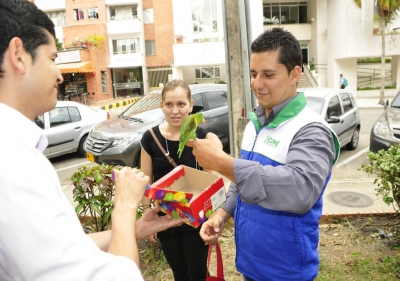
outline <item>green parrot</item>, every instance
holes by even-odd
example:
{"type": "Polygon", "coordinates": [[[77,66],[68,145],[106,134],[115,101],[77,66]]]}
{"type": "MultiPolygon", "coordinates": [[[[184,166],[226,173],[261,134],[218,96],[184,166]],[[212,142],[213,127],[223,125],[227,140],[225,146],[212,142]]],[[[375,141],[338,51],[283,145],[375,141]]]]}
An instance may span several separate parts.
{"type": "Polygon", "coordinates": [[[200,113],[195,113],[195,114],[187,116],[183,121],[180,131],[179,148],[177,153],[179,154],[177,158],[180,158],[186,143],[190,140],[196,138],[196,131],[198,124],[202,122],[203,120],[203,115],[200,113]]]}

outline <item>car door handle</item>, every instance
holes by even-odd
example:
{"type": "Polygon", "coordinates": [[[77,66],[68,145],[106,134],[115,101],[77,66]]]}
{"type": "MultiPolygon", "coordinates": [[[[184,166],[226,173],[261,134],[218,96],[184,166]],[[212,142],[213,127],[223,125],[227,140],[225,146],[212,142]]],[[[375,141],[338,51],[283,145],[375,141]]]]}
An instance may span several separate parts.
{"type": "Polygon", "coordinates": [[[341,122],[343,125],[344,120],[342,120],[341,122]]]}
{"type": "Polygon", "coordinates": [[[77,128],[76,126],[74,130],[82,129],[81,128],[79,125],[77,128]]]}

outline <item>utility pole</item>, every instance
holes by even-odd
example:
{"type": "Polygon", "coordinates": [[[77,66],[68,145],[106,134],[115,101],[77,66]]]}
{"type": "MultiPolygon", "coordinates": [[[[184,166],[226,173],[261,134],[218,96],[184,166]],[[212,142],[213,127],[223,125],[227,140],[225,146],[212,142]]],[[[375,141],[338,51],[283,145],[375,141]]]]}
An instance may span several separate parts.
{"type": "Polygon", "coordinates": [[[230,95],[228,98],[229,104],[230,142],[230,149],[232,157],[238,157],[241,145],[243,134],[245,127],[248,122],[247,114],[252,107],[251,100],[250,74],[249,69],[248,31],[247,30],[250,25],[246,20],[246,9],[248,11],[247,0],[239,0],[235,1],[229,0],[223,0],[224,20],[225,24],[224,29],[225,45],[226,63],[227,83],[228,91],[230,95]],[[244,118],[242,115],[244,112],[244,118]]]}

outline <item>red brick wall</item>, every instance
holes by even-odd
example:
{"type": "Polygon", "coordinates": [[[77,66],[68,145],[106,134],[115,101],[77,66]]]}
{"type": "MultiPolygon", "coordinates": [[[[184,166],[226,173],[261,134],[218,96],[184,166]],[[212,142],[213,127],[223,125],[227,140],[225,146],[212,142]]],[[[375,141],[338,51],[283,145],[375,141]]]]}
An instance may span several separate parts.
{"type": "Polygon", "coordinates": [[[143,8],[153,8],[154,16],[154,24],[145,24],[144,27],[145,36],[145,40],[155,40],[156,48],[156,55],[152,55],[146,56],[146,63],[148,67],[155,66],[169,66],[169,60],[173,61],[173,47],[174,39],[172,7],[172,0],[143,0],[143,8]]]}

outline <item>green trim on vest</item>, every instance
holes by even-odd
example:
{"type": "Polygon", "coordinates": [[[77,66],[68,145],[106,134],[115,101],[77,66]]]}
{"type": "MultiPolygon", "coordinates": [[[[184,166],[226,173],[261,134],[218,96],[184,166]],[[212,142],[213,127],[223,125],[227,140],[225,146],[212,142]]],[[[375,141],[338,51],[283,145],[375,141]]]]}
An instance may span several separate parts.
{"type": "Polygon", "coordinates": [[[284,107],[274,119],[274,120],[267,125],[266,128],[272,129],[277,127],[284,122],[294,117],[302,111],[306,105],[306,100],[303,92],[301,92],[290,102],[284,107]]]}

